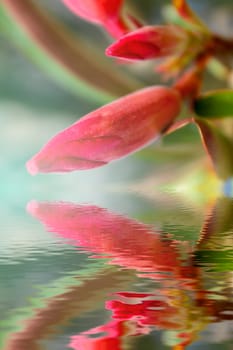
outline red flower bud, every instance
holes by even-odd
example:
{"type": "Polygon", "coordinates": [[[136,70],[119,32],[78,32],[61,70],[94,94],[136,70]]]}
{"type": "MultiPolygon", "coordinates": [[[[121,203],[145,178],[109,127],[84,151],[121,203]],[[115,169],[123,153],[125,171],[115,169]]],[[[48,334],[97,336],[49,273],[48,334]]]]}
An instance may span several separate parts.
{"type": "Polygon", "coordinates": [[[94,168],[104,165],[112,161],[127,155],[143,147],[157,138],[167,129],[179,113],[181,104],[180,94],[174,89],[161,86],[155,86],[140,90],[121,98],[90,113],[65,130],[61,132],[49,141],[47,145],[27,163],[28,171],[33,175],[39,172],[64,172],[94,168]]]}
{"type": "Polygon", "coordinates": [[[177,53],[180,49],[182,47],[185,45],[187,36],[184,31],[176,26],[146,26],[139,29],[129,33],[122,37],[116,42],[107,48],[106,53],[109,56],[117,57],[125,59],[134,60],[140,60],[156,58],[167,56],[177,53]]]}

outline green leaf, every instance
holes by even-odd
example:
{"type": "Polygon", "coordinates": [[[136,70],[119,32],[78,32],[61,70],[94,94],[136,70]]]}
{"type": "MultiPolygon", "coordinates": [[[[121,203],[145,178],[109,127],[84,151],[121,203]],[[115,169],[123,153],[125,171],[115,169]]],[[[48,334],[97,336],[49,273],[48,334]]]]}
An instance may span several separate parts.
{"type": "Polygon", "coordinates": [[[225,90],[219,90],[208,93],[201,96],[195,101],[194,108],[195,111],[198,116],[208,118],[216,118],[233,117],[233,90],[229,90],[227,89],[225,90]]]}
{"type": "Polygon", "coordinates": [[[203,145],[212,162],[216,172],[220,178],[225,179],[223,180],[230,178],[233,174],[233,144],[230,138],[229,138],[219,130],[215,126],[208,122],[203,119],[195,118],[195,122],[199,130],[201,137],[203,145]]]}

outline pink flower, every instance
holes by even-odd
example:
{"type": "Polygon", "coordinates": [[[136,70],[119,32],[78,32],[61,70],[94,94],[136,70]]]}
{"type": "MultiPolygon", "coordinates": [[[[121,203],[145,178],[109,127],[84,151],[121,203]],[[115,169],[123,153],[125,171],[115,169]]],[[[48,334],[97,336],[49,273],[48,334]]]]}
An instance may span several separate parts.
{"type": "Polygon", "coordinates": [[[171,124],[180,112],[181,100],[179,93],[175,89],[159,86],[155,86],[140,90],[119,99],[99,109],[90,113],[65,130],[61,132],[49,141],[40,152],[33,157],[27,164],[28,171],[32,174],[40,172],[64,172],[87,169],[98,167],[136,151],[159,137],[171,124]]]}
{"type": "Polygon", "coordinates": [[[132,60],[142,60],[162,57],[171,55],[176,54],[185,46],[187,37],[186,33],[181,29],[179,27],[170,25],[171,26],[146,26],[122,36],[119,40],[107,48],[106,53],[108,56],[112,56],[132,60]]]}
{"type": "Polygon", "coordinates": [[[123,16],[122,12],[123,0],[63,0],[67,7],[77,15],[91,22],[101,25],[111,34],[115,37],[118,37],[129,31],[131,25],[135,28],[135,19],[128,16],[127,20],[123,16]]]}

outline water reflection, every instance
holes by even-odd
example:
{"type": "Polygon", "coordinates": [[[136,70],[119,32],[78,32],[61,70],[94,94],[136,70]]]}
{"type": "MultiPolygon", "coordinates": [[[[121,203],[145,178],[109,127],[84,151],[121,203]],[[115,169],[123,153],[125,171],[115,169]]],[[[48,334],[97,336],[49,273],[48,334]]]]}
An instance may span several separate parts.
{"type": "MultiPolygon", "coordinates": [[[[56,290],[57,294],[51,297],[46,296],[42,301],[38,299],[33,310],[29,310],[30,317],[26,318],[21,322],[20,329],[10,335],[3,350],[41,350],[45,348],[39,343],[44,339],[49,338],[61,332],[58,326],[66,325],[69,320],[79,317],[81,318],[83,314],[102,307],[104,297],[105,293],[111,293],[117,288],[121,288],[129,284],[133,277],[132,273],[128,272],[121,272],[117,271],[112,268],[95,269],[95,276],[90,275],[90,271],[86,270],[84,276],[77,271],[75,276],[69,280],[63,279],[57,282],[56,290]],[[60,295],[58,292],[60,289],[60,295]]],[[[16,323],[17,319],[12,321],[16,323]]]]}
{"type": "Polygon", "coordinates": [[[129,219],[123,216],[114,214],[106,210],[96,206],[86,205],[77,205],[66,203],[55,203],[55,204],[30,202],[28,206],[28,211],[33,215],[44,223],[49,231],[55,232],[83,250],[112,257],[111,263],[116,264],[142,272],[146,272],[152,274],[160,271],[176,273],[179,260],[175,246],[176,242],[170,240],[165,236],[161,240],[161,232],[154,232],[152,227],[143,224],[134,220],[129,219]]]}
{"type": "MultiPolygon", "coordinates": [[[[77,205],[70,203],[44,203],[30,202],[27,210],[45,225],[48,230],[58,235],[83,252],[91,253],[93,258],[101,262],[101,270],[90,277],[82,277],[83,282],[77,285],[78,275],[67,285],[66,291],[46,299],[45,303],[24,321],[22,329],[10,336],[3,350],[42,349],[41,340],[46,339],[56,332],[62,332],[57,327],[75,318],[82,322],[82,314],[98,309],[101,314],[101,307],[111,313],[103,318],[102,325],[79,331],[74,329],[65,346],[74,349],[113,349],[117,350],[139,348],[137,344],[142,337],[153,335],[153,330],[162,331],[163,343],[175,350],[184,349],[189,345],[196,342],[203,330],[212,328],[209,326],[233,319],[233,305],[230,289],[232,281],[230,270],[233,255],[232,248],[232,225],[233,203],[230,199],[222,198],[209,209],[200,233],[200,238],[194,247],[189,242],[176,240],[172,235],[161,230],[156,231],[150,226],[95,206],[87,205],[77,205]],[[132,285],[133,270],[148,283],[132,285]],[[224,261],[217,255],[222,252],[226,253],[224,261]],[[122,267],[117,269],[114,265],[122,267]]],[[[156,340],[152,338],[155,346],[156,340]]]]}

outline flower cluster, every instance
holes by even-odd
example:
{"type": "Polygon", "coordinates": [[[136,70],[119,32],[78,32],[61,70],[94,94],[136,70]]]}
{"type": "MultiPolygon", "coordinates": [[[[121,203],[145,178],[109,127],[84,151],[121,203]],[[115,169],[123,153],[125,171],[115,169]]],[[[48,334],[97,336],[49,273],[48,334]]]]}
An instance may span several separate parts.
{"type": "Polygon", "coordinates": [[[36,155],[28,162],[27,167],[31,174],[59,171],[64,172],[98,167],[138,150],[167,132],[175,131],[179,127],[191,122],[195,124],[200,132],[203,143],[220,177],[226,179],[232,175],[233,161],[231,154],[231,142],[221,129],[221,122],[215,119],[233,116],[233,92],[229,90],[213,91],[201,96],[200,91],[204,71],[212,58],[219,59],[220,53],[228,52],[232,47],[232,41],[214,35],[190,8],[185,0],[172,0],[174,23],[163,25],[143,25],[131,9],[123,0],[63,0],[69,9],[80,17],[104,28],[116,41],[106,49],[106,55],[125,61],[134,61],[162,58],[163,62],[155,69],[161,74],[173,80],[171,87],[155,86],[144,88],[125,96],[90,113],[56,136],[36,155]],[[180,123],[179,116],[181,108],[184,103],[188,104],[190,111],[190,118],[180,123]],[[225,161],[221,162],[223,156],[225,161]]]}

